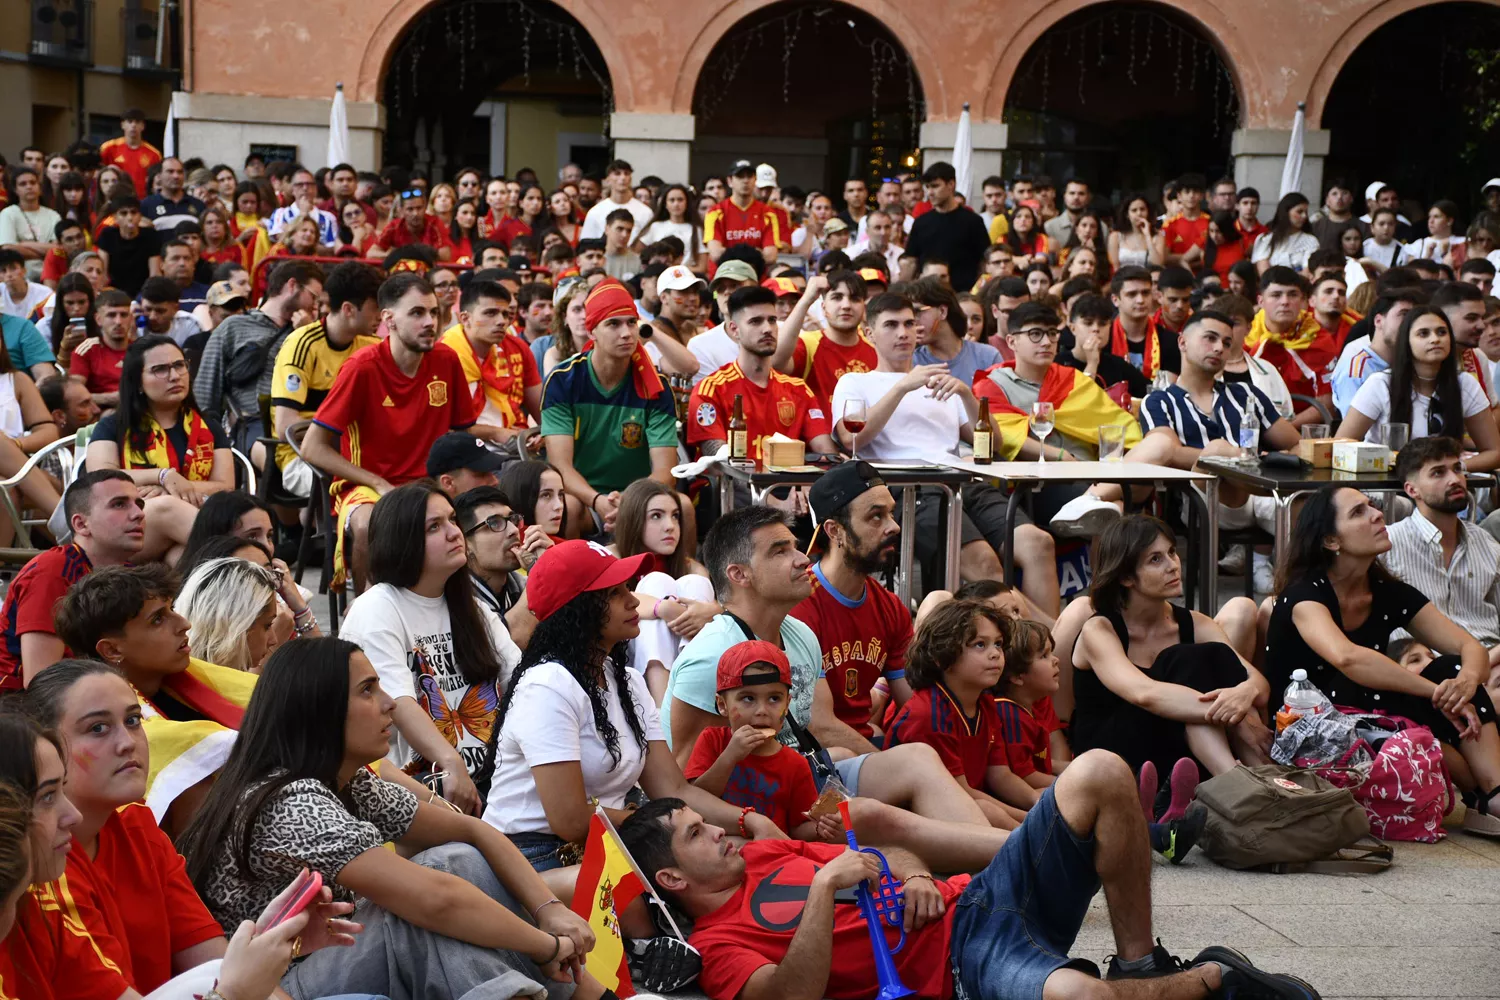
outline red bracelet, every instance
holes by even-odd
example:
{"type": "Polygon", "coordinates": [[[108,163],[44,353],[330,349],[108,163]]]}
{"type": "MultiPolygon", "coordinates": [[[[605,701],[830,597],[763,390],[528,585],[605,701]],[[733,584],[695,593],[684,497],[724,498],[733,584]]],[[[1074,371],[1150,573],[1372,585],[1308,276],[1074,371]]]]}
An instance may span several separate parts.
{"type": "Polygon", "coordinates": [[[753,807],[747,806],[742,808],[738,822],[739,834],[746,839],[751,839],[750,835],[747,831],[745,825],[745,817],[750,814],[756,811],[753,807]]]}

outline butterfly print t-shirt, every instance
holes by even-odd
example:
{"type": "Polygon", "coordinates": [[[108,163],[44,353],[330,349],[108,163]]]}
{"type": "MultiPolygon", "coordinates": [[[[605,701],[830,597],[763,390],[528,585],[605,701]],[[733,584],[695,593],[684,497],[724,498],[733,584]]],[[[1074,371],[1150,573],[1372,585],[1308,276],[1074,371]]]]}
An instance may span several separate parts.
{"type": "MultiPolygon", "coordinates": [[[[455,658],[451,622],[446,598],[427,598],[405,589],[378,583],[352,602],[339,633],[340,637],[359,644],[378,673],[383,690],[394,699],[411,698],[419,704],[448,743],[458,749],[471,776],[480,769],[504,684],[521,655],[501,620],[488,607],[479,606],[505,670],[498,681],[469,685],[455,658]]],[[[398,729],[393,731],[391,760],[401,767],[422,766],[421,760],[398,729]]]]}

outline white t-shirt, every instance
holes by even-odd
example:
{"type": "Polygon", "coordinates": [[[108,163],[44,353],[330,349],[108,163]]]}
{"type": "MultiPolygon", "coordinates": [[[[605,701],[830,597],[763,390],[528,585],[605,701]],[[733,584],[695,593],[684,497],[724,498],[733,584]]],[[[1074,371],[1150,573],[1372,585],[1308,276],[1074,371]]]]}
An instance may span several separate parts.
{"type": "Polygon", "coordinates": [[[517,683],[497,745],[495,769],[483,819],[506,834],[551,831],[531,771],[532,767],[576,760],[581,766],[586,796],[597,797],[606,808],[623,809],[627,793],[639,782],[651,741],[666,741],[658,712],[642,674],[626,670],[630,696],[647,744],[641,747],[632,733],[616,685],[613,664],[607,660],[604,667],[606,682],[603,693],[607,717],[618,733],[619,764],[615,763],[597,729],[589,696],[562,664],[543,661],[525,671],[517,683]]]}
{"type": "Polygon", "coordinates": [[[23,211],[19,204],[12,204],[0,211],[0,245],[32,242],[39,243],[51,243],[56,241],[55,228],[62,218],[55,210],[43,205],[32,211],[23,211]]]}
{"type": "MultiPolygon", "coordinates": [[[[1371,375],[1355,393],[1350,407],[1374,421],[1364,437],[1367,442],[1376,443],[1379,426],[1389,421],[1390,408],[1390,372],[1382,371],[1371,375]]],[[[1460,372],[1459,379],[1462,396],[1462,410],[1465,420],[1488,410],[1489,404],[1484,391],[1477,380],[1468,372],[1460,372]]],[[[1410,434],[1411,439],[1428,436],[1428,418],[1431,398],[1413,391],[1410,434]]],[[[1448,429],[1453,436],[1459,436],[1463,431],[1459,429],[1448,429]]]]}
{"type": "Polygon", "coordinates": [[[8,286],[0,283],[0,313],[32,322],[34,312],[42,322],[51,315],[55,305],[53,291],[45,285],[28,281],[27,290],[24,296],[18,299],[13,297],[8,286]]]}
{"type": "Polygon", "coordinates": [[[725,365],[737,360],[739,355],[738,347],[728,335],[723,323],[695,336],[688,341],[687,346],[689,350],[699,361],[699,368],[692,380],[693,385],[725,365]]]}
{"type": "Polygon", "coordinates": [[[1390,243],[1382,246],[1372,237],[1367,237],[1362,244],[1363,256],[1379,264],[1393,267],[1402,265],[1411,259],[1408,253],[1408,248],[1393,239],[1390,243]]]}
{"type": "MultiPolygon", "coordinates": [[[[874,460],[910,460],[927,461],[939,454],[957,454],[960,430],[970,419],[963,401],[957,394],[938,402],[924,386],[907,393],[875,439],[861,443],[861,456],[874,460]]],[[[833,395],[832,414],[843,414],[846,399],[864,399],[868,413],[907,373],[874,371],[846,374],[839,379],[833,395]]]]}
{"type": "Polygon", "coordinates": [[[696,257],[696,250],[702,246],[701,231],[697,230],[691,223],[683,222],[678,223],[667,220],[657,220],[649,223],[640,233],[638,237],[642,244],[647,246],[660,241],[668,236],[675,236],[683,242],[686,254],[689,259],[696,257]]]}
{"type": "Polygon", "coordinates": [[[646,226],[651,224],[654,214],[651,208],[634,198],[624,204],[617,203],[606,197],[597,202],[588,212],[583,223],[580,239],[604,238],[607,216],[620,208],[630,211],[635,221],[631,237],[631,243],[635,241],[646,226]]]}
{"type": "Polygon", "coordinates": [[[1271,234],[1267,231],[1257,237],[1252,247],[1251,260],[1256,263],[1268,259],[1271,266],[1286,266],[1298,270],[1305,270],[1309,256],[1321,247],[1317,238],[1308,232],[1293,233],[1273,249],[1271,241],[1271,234]]]}
{"type": "MultiPolygon", "coordinates": [[[[383,690],[394,699],[413,698],[432,717],[440,732],[457,747],[471,776],[482,766],[491,725],[510,674],[520,659],[520,652],[496,614],[482,603],[478,607],[503,666],[502,676],[495,682],[469,686],[455,660],[451,622],[446,598],[428,598],[388,584],[375,584],[351,603],[338,635],[361,646],[378,674],[383,690]]],[[[390,759],[399,766],[405,766],[417,755],[398,730],[392,730],[390,759]]]]}

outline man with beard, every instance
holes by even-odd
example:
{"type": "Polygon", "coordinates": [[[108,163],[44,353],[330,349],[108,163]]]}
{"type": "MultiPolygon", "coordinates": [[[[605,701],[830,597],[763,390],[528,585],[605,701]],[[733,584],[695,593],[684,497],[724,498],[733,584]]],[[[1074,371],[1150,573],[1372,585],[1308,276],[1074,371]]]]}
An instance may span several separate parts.
{"type": "Polygon", "coordinates": [[[874,579],[894,563],[901,528],[895,520],[896,501],[872,464],[854,460],[832,468],[815,482],[808,496],[814,523],[826,549],[821,560],[811,565],[812,593],[792,610],[792,615],[807,624],[817,636],[822,650],[822,675],[828,682],[836,717],[867,739],[872,736],[871,689],[882,675],[887,679],[894,704],[899,708],[913,693],[905,678],[905,655],[913,634],[911,616],[898,597],[874,579]]]}
{"type": "Polygon", "coordinates": [[[1414,439],[1401,449],[1396,461],[1396,472],[1415,507],[1413,514],[1388,528],[1391,549],[1382,559],[1385,569],[1431,598],[1439,610],[1488,648],[1491,667],[1489,686],[1495,688],[1500,678],[1500,544],[1488,532],[1464,525],[1459,516],[1469,503],[1460,441],[1449,436],[1431,435],[1414,439]]]}
{"type": "Polygon", "coordinates": [[[770,365],[777,343],[776,293],[755,284],[737,290],[729,296],[726,332],[740,347],[737,360],[715,371],[694,387],[688,409],[687,440],[706,454],[718,452],[729,439],[728,425],[739,397],[746,421],[748,458],[760,463],[764,438],[776,433],[805,441],[812,452],[827,454],[837,453],[826,411],[803,381],[774,370],[770,365]]]}

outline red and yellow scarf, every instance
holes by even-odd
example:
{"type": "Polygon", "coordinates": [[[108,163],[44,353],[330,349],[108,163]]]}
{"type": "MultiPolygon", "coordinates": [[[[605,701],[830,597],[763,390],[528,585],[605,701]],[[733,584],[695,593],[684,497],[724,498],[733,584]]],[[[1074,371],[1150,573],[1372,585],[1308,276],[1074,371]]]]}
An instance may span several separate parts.
{"type": "Polygon", "coordinates": [[[526,424],[525,413],[518,413],[510,389],[521,373],[510,371],[498,346],[492,346],[484,360],[480,361],[462,326],[456,324],[443,334],[442,341],[458,354],[466,382],[478,384],[473,396],[476,409],[480,409],[483,400],[488,400],[501,413],[507,428],[526,424]]]}
{"type": "MultiPolygon", "coordinates": [[[[1149,319],[1147,323],[1141,370],[1148,379],[1153,379],[1160,367],[1161,353],[1160,334],[1154,321],[1149,319]]],[[[1127,358],[1130,351],[1126,332],[1118,316],[1112,321],[1110,352],[1119,358],[1127,358]]]]}
{"type": "Polygon", "coordinates": [[[187,454],[179,456],[165,431],[151,414],[144,415],[149,424],[145,432],[133,430],[127,433],[124,463],[125,469],[173,469],[191,481],[209,481],[213,471],[215,441],[211,426],[204,417],[195,410],[186,410],[181,419],[188,443],[187,454]]]}

